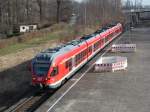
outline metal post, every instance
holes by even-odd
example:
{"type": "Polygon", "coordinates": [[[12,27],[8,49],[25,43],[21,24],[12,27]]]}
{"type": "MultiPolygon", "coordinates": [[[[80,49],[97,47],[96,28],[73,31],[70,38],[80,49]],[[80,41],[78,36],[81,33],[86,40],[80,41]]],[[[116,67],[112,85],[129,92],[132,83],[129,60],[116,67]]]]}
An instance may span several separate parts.
{"type": "Polygon", "coordinates": [[[88,4],[85,4],[85,21],[84,19],[85,23],[85,26],[87,22],[86,18],[87,20],[87,9],[86,5],[88,4]]]}

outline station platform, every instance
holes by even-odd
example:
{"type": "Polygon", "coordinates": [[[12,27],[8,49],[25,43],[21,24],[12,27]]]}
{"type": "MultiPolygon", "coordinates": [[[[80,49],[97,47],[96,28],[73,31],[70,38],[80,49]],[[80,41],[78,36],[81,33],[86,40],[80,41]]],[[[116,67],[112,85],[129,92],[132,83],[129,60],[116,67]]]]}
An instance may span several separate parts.
{"type": "Polygon", "coordinates": [[[96,62],[94,66],[94,72],[111,72],[123,70],[126,70],[127,66],[127,58],[126,57],[116,56],[109,56],[105,57],[100,57],[96,62]]]}
{"type": "Polygon", "coordinates": [[[149,112],[150,110],[150,71],[149,67],[150,63],[150,51],[149,53],[150,47],[150,40],[149,36],[150,28],[136,28],[129,34],[128,32],[125,33],[120,41],[121,41],[125,38],[128,38],[130,34],[130,40],[131,38],[137,46],[138,50],[134,53],[108,53],[104,56],[124,56],[128,58],[128,70],[126,71],[121,71],[110,73],[112,72],[98,73],[94,73],[90,71],[87,73],[79,80],[78,79],[78,76],[76,76],[71,79],[70,80],[70,84],[65,85],[59,90],[40,107],[35,111],[38,112],[149,112]],[[77,80],[79,81],[72,86],[70,86],[70,85],[77,81],[77,80]],[[65,88],[71,88],[66,90],[65,88]]]}

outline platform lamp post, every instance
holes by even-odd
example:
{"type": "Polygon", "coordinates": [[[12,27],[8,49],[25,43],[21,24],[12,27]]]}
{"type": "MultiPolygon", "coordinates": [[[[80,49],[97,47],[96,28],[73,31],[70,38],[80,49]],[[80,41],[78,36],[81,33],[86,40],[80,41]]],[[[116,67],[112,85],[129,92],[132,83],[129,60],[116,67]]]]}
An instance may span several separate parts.
{"type": "Polygon", "coordinates": [[[84,13],[84,20],[85,26],[87,23],[87,5],[86,7],[87,4],[85,2],[84,13]]]}

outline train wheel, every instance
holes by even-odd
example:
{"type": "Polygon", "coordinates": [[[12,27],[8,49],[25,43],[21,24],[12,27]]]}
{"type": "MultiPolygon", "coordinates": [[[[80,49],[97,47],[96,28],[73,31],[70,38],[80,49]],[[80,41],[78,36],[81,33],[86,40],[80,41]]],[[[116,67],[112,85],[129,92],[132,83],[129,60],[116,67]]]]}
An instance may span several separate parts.
{"type": "Polygon", "coordinates": [[[65,78],[61,83],[61,85],[64,85],[66,83],[67,79],[65,78]]]}

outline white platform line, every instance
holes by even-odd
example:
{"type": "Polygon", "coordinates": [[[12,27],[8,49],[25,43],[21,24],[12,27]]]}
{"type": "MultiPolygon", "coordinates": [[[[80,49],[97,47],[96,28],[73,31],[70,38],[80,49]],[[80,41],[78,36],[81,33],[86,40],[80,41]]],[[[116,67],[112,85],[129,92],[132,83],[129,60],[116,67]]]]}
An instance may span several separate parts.
{"type": "MultiPolygon", "coordinates": [[[[93,63],[80,77],[65,91],[55,102],[54,104],[50,106],[50,108],[45,112],[50,112],[53,108],[65,95],[78,83],[85,75],[94,65],[96,63],[93,63]]],[[[108,50],[105,51],[101,56],[101,57],[105,55],[109,50],[111,47],[111,45],[109,49],[108,47],[108,50]]],[[[116,40],[117,43],[121,38],[119,38],[117,42],[116,40]]]]}
{"type": "MultiPolygon", "coordinates": [[[[69,92],[82,78],[83,77],[84,77],[87,72],[93,67],[95,63],[93,63],[80,77],[65,91],[56,101],[46,112],[50,112],[55,105],[69,92]]],[[[102,55],[102,56],[106,54],[107,52],[106,50],[102,55]]]]}
{"type": "Polygon", "coordinates": [[[74,79],[70,79],[71,81],[75,81],[79,79],[76,78],[74,79]]]}

